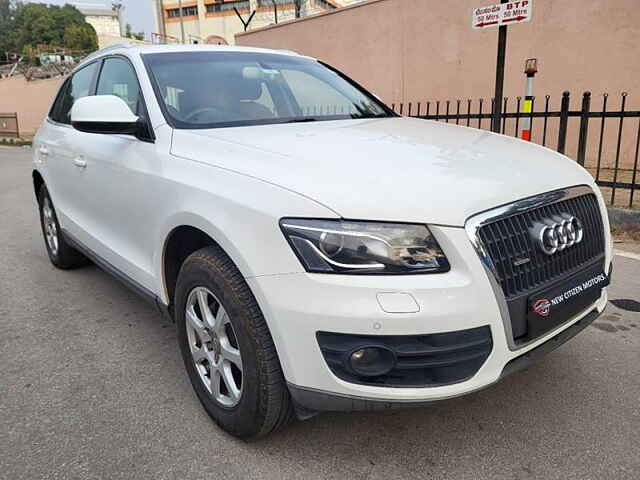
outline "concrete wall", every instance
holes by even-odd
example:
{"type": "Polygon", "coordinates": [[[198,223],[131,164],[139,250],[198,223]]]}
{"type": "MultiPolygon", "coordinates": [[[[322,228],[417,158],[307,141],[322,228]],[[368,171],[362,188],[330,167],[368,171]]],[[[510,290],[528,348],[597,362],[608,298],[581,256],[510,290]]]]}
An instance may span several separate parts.
{"type": "MultiPolygon", "coordinates": [[[[390,103],[433,99],[490,97],[494,87],[497,29],[493,28],[482,31],[471,30],[471,15],[473,8],[483,3],[476,0],[373,0],[297,21],[238,34],[236,40],[238,44],[291,49],[322,59],[343,70],[390,103]]],[[[574,93],[590,90],[595,94],[606,92],[617,94],[624,90],[635,93],[627,100],[637,105],[640,98],[640,62],[638,56],[640,37],[640,3],[636,0],[534,0],[533,21],[509,28],[507,58],[505,96],[523,95],[524,85],[523,67],[525,58],[538,57],[540,72],[536,78],[536,93],[557,95],[567,88],[574,93]]]]}
{"type": "Polygon", "coordinates": [[[28,137],[34,134],[46,116],[60,85],[65,77],[40,80],[36,80],[29,82],[22,76],[0,79],[0,112],[17,112],[20,131],[22,137],[28,137]]]}

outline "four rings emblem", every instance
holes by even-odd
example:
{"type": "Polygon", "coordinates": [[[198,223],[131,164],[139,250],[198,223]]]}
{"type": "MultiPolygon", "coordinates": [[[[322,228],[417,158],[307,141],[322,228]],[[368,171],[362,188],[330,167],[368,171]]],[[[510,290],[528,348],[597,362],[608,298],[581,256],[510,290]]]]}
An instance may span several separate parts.
{"type": "Polygon", "coordinates": [[[563,214],[544,219],[540,222],[536,223],[531,230],[531,234],[535,243],[541,251],[548,255],[552,255],[569,247],[579,244],[583,239],[584,232],[582,224],[580,220],[574,216],[564,213],[563,214]]]}

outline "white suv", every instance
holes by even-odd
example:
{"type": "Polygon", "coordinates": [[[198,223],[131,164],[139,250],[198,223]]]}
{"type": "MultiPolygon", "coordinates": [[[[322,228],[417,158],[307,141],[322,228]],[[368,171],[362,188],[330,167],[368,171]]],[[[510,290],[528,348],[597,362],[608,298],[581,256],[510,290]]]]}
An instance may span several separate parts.
{"type": "Polygon", "coordinates": [[[188,375],[202,404],[216,422],[234,435],[249,439],[274,431],[296,415],[303,419],[323,410],[366,410],[427,403],[469,393],[490,385],[575,335],[604,311],[611,264],[611,244],[605,205],[592,177],[574,162],[544,147],[480,130],[399,116],[346,76],[317,60],[289,52],[219,46],[124,46],[101,51],[84,61],[64,83],[35,140],[33,178],[47,251],[54,265],[65,270],[92,261],[124,281],[177,322],[179,342],[188,375]]]}

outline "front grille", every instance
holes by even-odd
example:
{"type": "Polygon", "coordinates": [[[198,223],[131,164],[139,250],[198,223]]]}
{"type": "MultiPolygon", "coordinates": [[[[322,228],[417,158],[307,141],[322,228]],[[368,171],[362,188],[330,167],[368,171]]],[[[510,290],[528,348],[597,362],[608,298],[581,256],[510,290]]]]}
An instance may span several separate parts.
{"type": "Polygon", "coordinates": [[[592,263],[598,258],[604,256],[604,229],[597,200],[594,194],[586,194],[522,212],[484,224],[479,230],[478,234],[493,262],[502,289],[507,300],[527,293],[564,276],[569,275],[592,263]],[[584,230],[583,242],[548,256],[537,248],[529,232],[535,223],[562,213],[573,215],[581,220],[584,230]]]}
{"type": "Polygon", "coordinates": [[[317,337],[321,351],[331,371],[340,378],[351,383],[391,387],[429,387],[445,385],[461,382],[473,376],[482,366],[492,350],[492,340],[490,328],[486,326],[471,329],[442,333],[419,335],[385,336],[375,336],[342,334],[326,332],[317,332],[317,337]],[[386,374],[373,377],[365,377],[359,376],[349,368],[349,355],[357,349],[372,346],[383,347],[392,351],[396,359],[393,369],[386,374]]]}

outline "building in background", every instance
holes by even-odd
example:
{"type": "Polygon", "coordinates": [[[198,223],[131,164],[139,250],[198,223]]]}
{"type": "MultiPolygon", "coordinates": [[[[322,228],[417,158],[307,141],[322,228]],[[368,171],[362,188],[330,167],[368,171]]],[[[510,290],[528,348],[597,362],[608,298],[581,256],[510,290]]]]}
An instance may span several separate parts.
{"type": "Polygon", "coordinates": [[[363,0],[302,0],[298,2],[289,0],[152,0],[158,21],[158,31],[154,38],[159,43],[183,42],[188,43],[235,43],[235,34],[246,30],[243,22],[248,23],[247,30],[258,28],[285,21],[333,10],[363,0]],[[238,17],[236,10],[242,16],[243,20],[238,17]],[[249,20],[254,11],[253,17],[249,20]]]}
{"type": "Polygon", "coordinates": [[[85,16],[85,20],[92,25],[98,36],[102,35],[115,36],[122,36],[121,25],[119,17],[119,12],[100,4],[78,4],[73,5],[85,16]]]}
{"type": "Polygon", "coordinates": [[[123,2],[111,2],[112,8],[109,8],[102,4],[72,3],[85,17],[85,20],[92,25],[98,37],[98,42],[99,48],[104,48],[114,44],[126,42],[143,44],[148,42],[131,38],[125,38],[124,33],[123,20],[122,15],[124,8],[123,2]]]}

